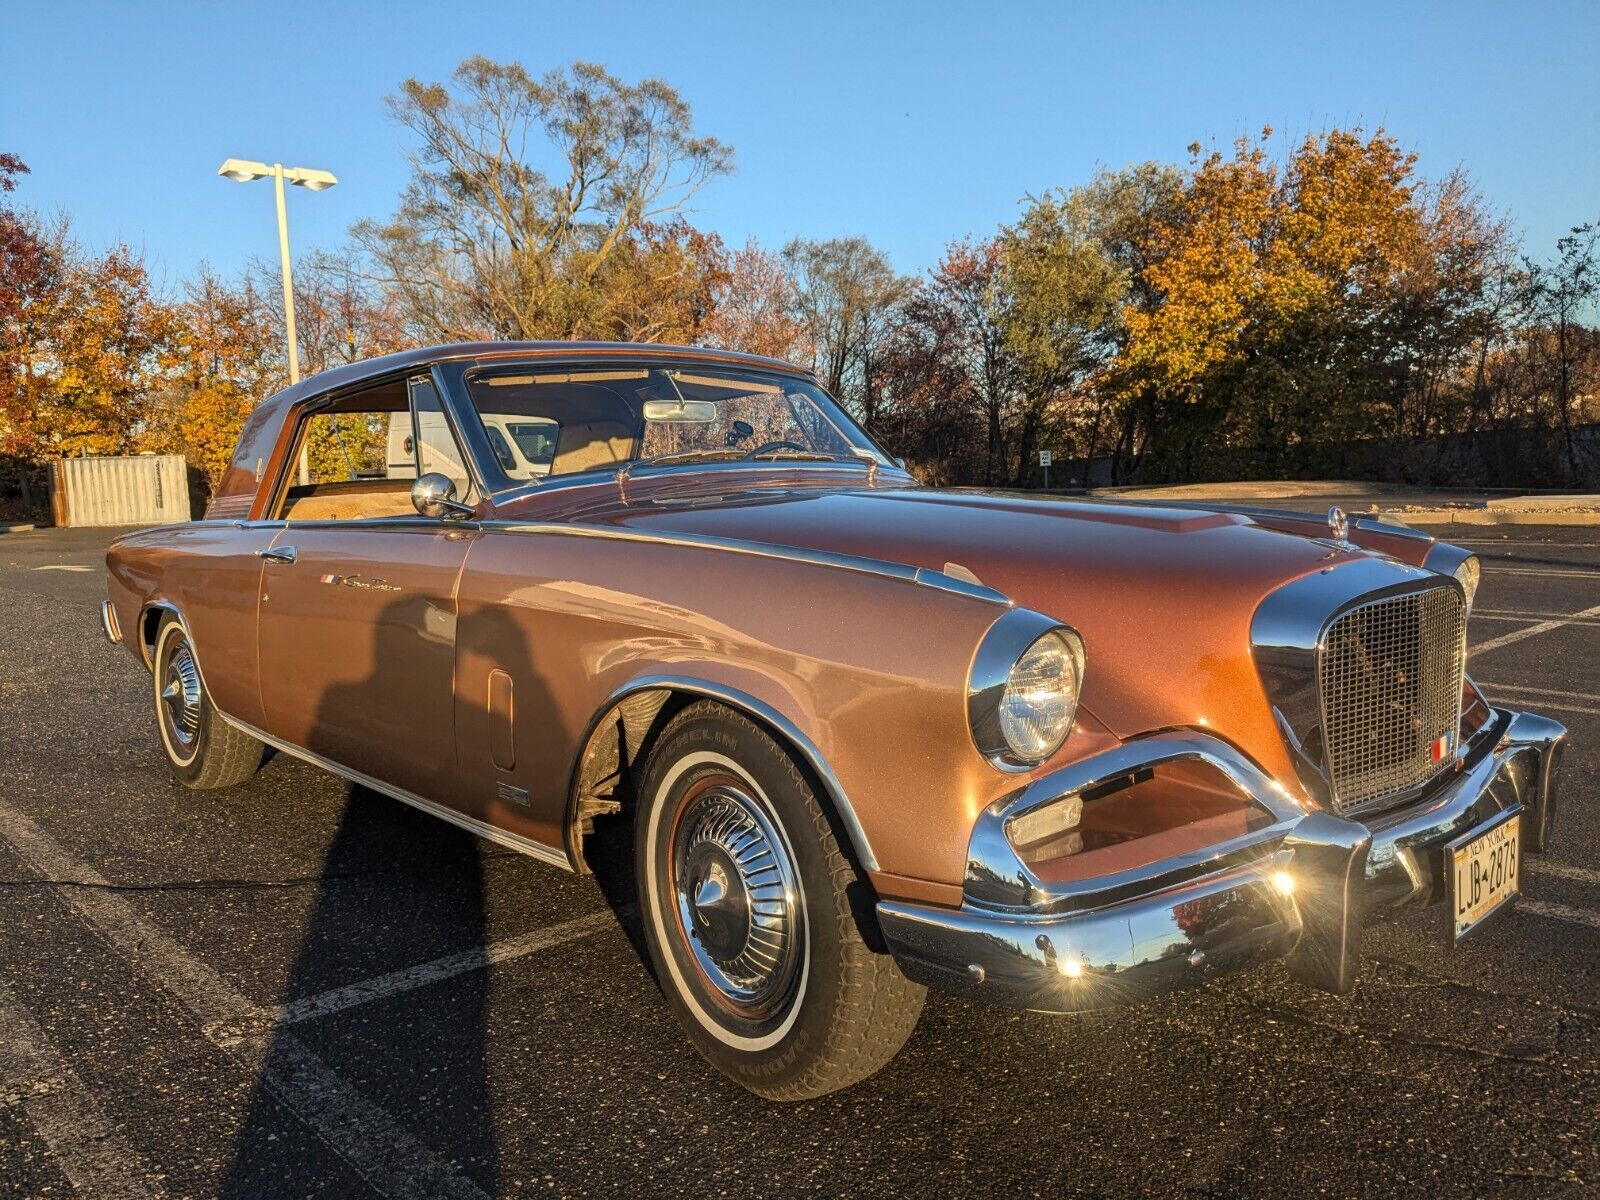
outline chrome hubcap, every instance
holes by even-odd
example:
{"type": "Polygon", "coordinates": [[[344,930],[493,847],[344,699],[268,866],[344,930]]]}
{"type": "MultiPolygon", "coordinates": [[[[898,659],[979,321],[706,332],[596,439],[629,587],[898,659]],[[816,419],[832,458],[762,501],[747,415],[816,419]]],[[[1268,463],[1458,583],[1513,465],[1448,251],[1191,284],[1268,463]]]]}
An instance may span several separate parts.
{"type": "Polygon", "coordinates": [[[682,803],[672,846],[673,881],[680,928],[693,959],[721,1005],[742,1019],[758,1021],[782,1011],[794,988],[803,956],[804,913],[794,867],[784,841],[764,805],[748,794],[737,781],[721,775],[697,784],[682,803]]]}
{"type": "Polygon", "coordinates": [[[186,752],[194,745],[200,726],[202,692],[200,676],[187,640],[178,640],[167,659],[160,696],[168,732],[175,746],[186,752]]]}

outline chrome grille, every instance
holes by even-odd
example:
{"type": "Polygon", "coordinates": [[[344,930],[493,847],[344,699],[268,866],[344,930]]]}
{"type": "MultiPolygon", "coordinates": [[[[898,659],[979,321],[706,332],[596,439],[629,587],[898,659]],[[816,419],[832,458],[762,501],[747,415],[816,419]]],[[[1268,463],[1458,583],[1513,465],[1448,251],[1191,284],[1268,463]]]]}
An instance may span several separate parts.
{"type": "Polygon", "coordinates": [[[1451,587],[1434,587],[1365,603],[1341,615],[1326,632],[1318,664],[1325,756],[1336,809],[1343,811],[1370,806],[1424,784],[1448,762],[1455,749],[1464,669],[1465,609],[1460,595],[1451,587]]]}

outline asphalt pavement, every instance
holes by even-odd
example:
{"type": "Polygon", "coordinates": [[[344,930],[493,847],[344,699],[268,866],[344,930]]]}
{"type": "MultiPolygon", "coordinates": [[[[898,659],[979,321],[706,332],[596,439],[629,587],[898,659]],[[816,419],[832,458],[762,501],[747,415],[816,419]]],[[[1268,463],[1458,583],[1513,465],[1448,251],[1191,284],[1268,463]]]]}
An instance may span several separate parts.
{"type": "Polygon", "coordinates": [[[1119,1012],[1074,1019],[1012,1013],[933,994],[914,1038],[884,1073],[850,1090],[804,1105],[772,1106],[727,1083],[692,1052],[595,884],[521,857],[282,755],[233,792],[196,794],[170,782],[152,724],[149,677],[97,628],[106,530],[0,533],[0,1195],[145,1197],[801,1195],[1545,1196],[1600,1195],[1600,528],[1467,530],[1486,567],[1470,630],[1470,669],[1496,701],[1554,715],[1572,730],[1554,852],[1528,859],[1519,907],[1453,953],[1437,908],[1370,929],[1357,992],[1341,999],[1295,985],[1278,963],[1119,1012]]]}

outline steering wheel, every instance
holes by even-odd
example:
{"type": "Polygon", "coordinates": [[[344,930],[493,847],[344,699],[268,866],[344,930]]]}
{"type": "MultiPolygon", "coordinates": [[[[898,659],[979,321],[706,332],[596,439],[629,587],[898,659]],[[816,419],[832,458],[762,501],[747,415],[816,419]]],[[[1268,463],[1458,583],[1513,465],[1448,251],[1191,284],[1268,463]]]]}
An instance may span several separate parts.
{"type": "Polygon", "coordinates": [[[744,458],[748,460],[756,458],[763,454],[772,452],[781,449],[791,449],[802,452],[810,449],[791,440],[779,440],[765,443],[747,453],[744,458]]]}

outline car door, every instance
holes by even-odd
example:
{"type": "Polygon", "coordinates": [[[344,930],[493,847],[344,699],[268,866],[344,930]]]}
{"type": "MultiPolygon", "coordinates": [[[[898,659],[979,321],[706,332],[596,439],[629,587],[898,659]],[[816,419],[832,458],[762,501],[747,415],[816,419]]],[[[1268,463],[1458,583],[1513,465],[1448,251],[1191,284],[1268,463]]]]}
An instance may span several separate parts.
{"type": "MultiPolygon", "coordinates": [[[[359,774],[434,801],[450,804],[455,768],[453,677],[456,639],[456,585],[476,528],[417,515],[294,520],[291,513],[264,556],[258,624],[261,691],[268,732],[359,774]]],[[[438,396],[426,377],[407,382],[412,414],[438,412],[438,396]]],[[[378,455],[387,459],[388,418],[369,423],[380,430],[378,455]]]]}

